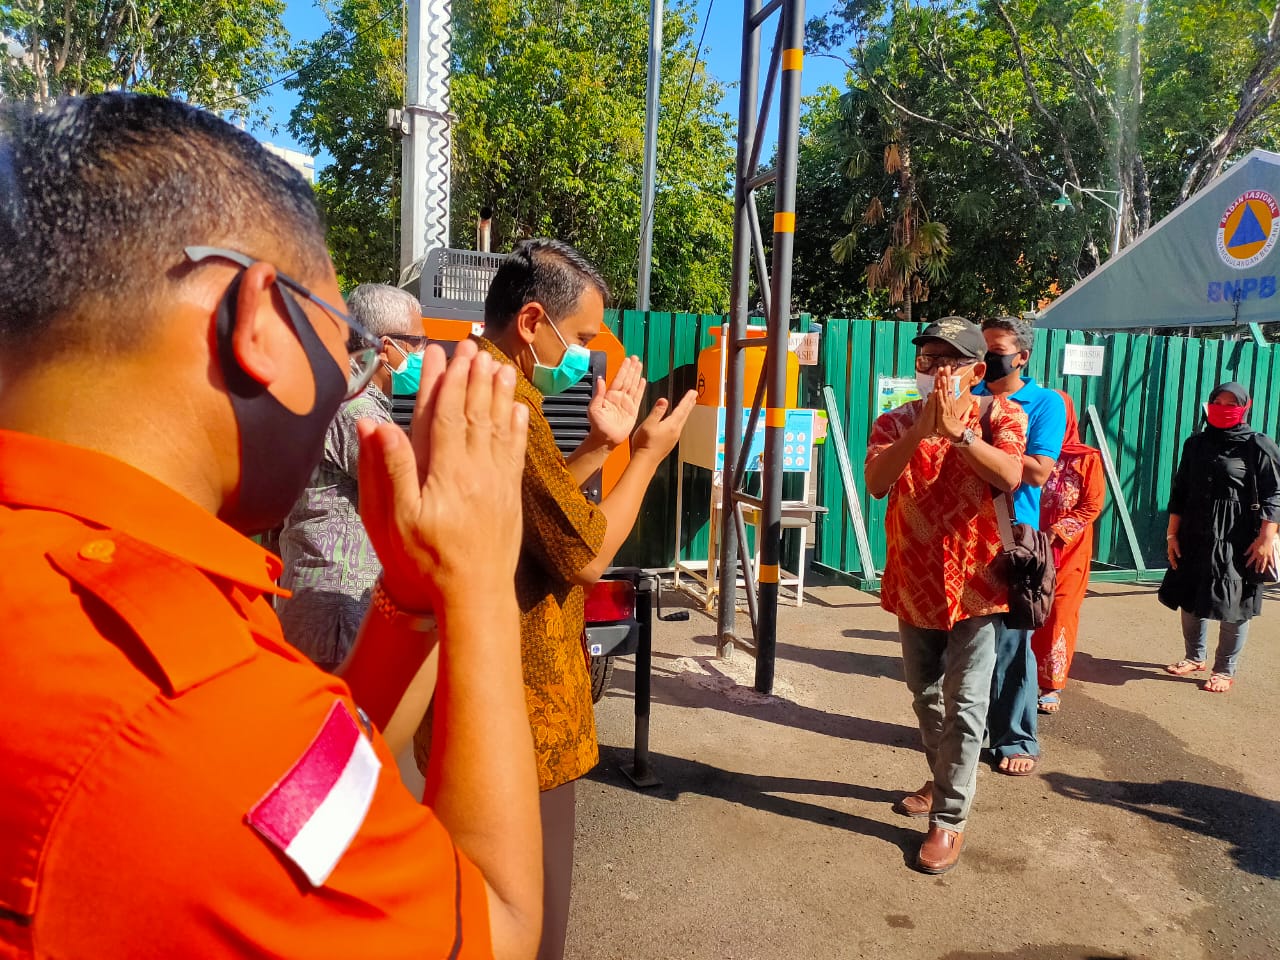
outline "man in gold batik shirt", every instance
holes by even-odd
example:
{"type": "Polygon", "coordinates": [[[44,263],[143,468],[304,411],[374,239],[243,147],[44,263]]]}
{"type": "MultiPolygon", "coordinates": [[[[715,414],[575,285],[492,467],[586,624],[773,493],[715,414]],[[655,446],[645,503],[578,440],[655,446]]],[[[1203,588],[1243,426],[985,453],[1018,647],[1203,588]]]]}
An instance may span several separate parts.
{"type": "MultiPolygon", "coordinates": [[[[696,399],[691,390],[668,416],[669,402],[661,399],[632,435],[645,387],[638,358],[628,358],[609,386],[598,380],[589,410],[590,434],[567,459],[560,453],[542,409],[543,396],[562,392],[587,374],[590,356],[587,346],[601,330],[609,289],[595,268],[570,246],[553,240],[521,242],[496,273],[485,302],[485,335],[480,347],[519,371],[515,397],[531,410],[523,489],[523,547],[515,581],[520,609],[523,670],[542,798],[544,866],[544,923],[539,960],[557,960],[563,955],[572,877],[575,781],[597,764],[598,756],[587,654],[584,644],[584,589],[599,580],[630,533],[653,473],[674,447],[696,399]],[[588,501],[580,487],[600,469],[614,447],[631,439],[631,463],[599,506],[588,501]]],[[[416,740],[420,760],[425,755],[426,724],[416,740]]]]}

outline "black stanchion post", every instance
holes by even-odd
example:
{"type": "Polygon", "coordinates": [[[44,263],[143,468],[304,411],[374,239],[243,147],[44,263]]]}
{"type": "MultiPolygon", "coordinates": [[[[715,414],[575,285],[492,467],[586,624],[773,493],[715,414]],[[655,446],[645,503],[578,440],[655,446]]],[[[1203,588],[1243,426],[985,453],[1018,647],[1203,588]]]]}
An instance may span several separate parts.
{"type": "Polygon", "coordinates": [[[634,702],[635,723],[633,760],[631,765],[623,767],[623,772],[635,786],[646,788],[660,786],[662,781],[651,771],[649,752],[649,734],[651,691],[653,606],[654,588],[647,587],[637,592],[637,602],[636,618],[639,624],[639,637],[636,658],[634,702]]]}

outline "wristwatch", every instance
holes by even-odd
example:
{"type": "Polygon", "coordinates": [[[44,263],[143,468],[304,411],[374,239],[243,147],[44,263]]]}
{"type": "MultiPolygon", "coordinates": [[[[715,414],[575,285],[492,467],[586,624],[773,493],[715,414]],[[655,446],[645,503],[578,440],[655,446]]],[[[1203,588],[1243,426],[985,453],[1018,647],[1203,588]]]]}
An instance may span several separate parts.
{"type": "Polygon", "coordinates": [[[966,428],[959,439],[950,441],[953,446],[962,447],[969,447],[976,441],[976,433],[970,428],[966,428]]]}
{"type": "Polygon", "coordinates": [[[386,591],[381,576],[376,581],[369,604],[373,612],[388,623],[414,632],[427,633],[437,629],[437,618],[431,613],[402,610],[386,591]]]}

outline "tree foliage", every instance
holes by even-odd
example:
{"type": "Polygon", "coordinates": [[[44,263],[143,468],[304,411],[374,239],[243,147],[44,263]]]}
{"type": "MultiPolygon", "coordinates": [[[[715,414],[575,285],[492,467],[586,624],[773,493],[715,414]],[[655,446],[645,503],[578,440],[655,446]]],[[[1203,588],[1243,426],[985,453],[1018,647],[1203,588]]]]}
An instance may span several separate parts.
{"type": "MultiPolygon", "coordinates": [[[[810,22],[810,44],[846,62],[854,96],[872,100],[880,116],[890,116],[910,143],[914,177],[931,217],[948,225],[952,264],[944,284],[936,285],[930,313],[1027,309],[1056,288],[1063,288],[1094,267],[1111,249],[1111,211],[1093,199],[1083,198],[1071,215],[1048,213],[1046,205],[1068,184],[1122,190],[1127,200],[1121,227],[1124,246],[1223,170],[1232,159],[1256,146],[1275,147],[1276,100],[1280,95],[1280,6],[1249,0],[943,0],[841,0],[829,16],[810,22]]],[[[843,147],[851,159],[856,144],[833,118],[817,136],[843,147]]],[[[849,176],[844,193],[853,198],[866,194],[865,177],[849,176]]]]}
{"type": "MultiPolygon", "coordinates": [[[[455,116],[451,215],[455,246],[469,246],[468,226],[483,206],[494,208],[493,249],[502,251],[523,237],[546,235],[569,241],[599,265],[624,306],[634,302],[639,237],[648,0],[454,0],[452,111],[455,116]]],[[[344,283],[390,279],[398,263],[394,248],[399,168],[384,121],[385,109],[401,103],[399,20],[394,17],[354,41],[349,57],[312,64],[292,82],[302,99],[289,124],[294,134],[315,152],[328,151],[336,160],[322,171],[317,186],[330,222],[333,249],[344,283]]],[[[692,10],[682,5],[666,13],[652,296],[655,309],[716,310],[726,307],[731,226],[730,182],[733,157],[728,119],[714,110],[723,91],[694,60],[692,10]]],[[[334,9],[335,29],[352,34],[367,27],[387,10],[387,0],[344,0],[334,9]]]]}
{"type": "Polygon", "coordinates": [[[285,0],[17,0],[0,6],[0,35],[15,39],[23,55],[0,58],[0,96],[43,104],[59,96],[122,89],[182,98],[214,109],[247,112],[283,56],[287,35],[281,20],[285,0]]]}
{"type": "Polygon", "coordinates": [[[864,89],[855,87],[842,97],[839,136],[845,157],[845,171],[852,179],[867,175],[878,165],[886,177],[865,204],[855,196],[846,207],[844,218],[851,230],[832,245],[831,252],[837,263],[846,263],[859,252],[859,240],[869,233],[881,234],[878,258],[873,256],[863,270],[869,292],[886,291],[890,305],[900,305],[903,320],[912,320],[914,304],[929,299],[930,285],[939,283],[946,275],[946,265],[951,253],[946,224],[930,219],[913,164],[913,147],[907,121],[897,111],[887,110],[864,89]]]}
{"type": "Polygon", "coordinates": [[[387,127],[387,110],[404,106],[403,40],[399,3],[394,0],[344,0],[330,11],[330,29],[313,41],[301,45],[292,56],[297,74],[285,84],[300,95],[287,124],[292,135],[314,154],[327,153],[331,160],[320,172],[315,183],[316,194],[326,218],[331,255],[343,286],[349,288],[364,282],[394,283],[399,273],[399,190],[401,157],[398,142],[387,127]],[[341,46],[340,56],[323,55],[341,46]]]}

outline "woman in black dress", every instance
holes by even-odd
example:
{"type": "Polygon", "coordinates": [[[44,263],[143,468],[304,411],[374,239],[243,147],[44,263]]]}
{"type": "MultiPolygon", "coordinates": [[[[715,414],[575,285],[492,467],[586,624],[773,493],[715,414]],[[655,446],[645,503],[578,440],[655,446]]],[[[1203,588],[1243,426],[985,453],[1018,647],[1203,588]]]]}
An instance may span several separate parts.
{"type": "Polygon", "coordinates": [[[1169,567],[1158,594],[1162,604],[1181,611],[1186,657],[1165,669],[1178,677],[1205,670],[1209,621],[1221,622],[1219,641],[1212,674],[1202,688],[1213,693],[1227,693],[1233,682],[1238,658],[1247,638],[1249,620],[1260,612],[1265,581],[1280,518],[1280,450],[1271,439],[1252,429],[1245,420],[1251,401],[1243,386],[1233,382],[1215,388],[1205,409],[1209,426],[1186,440],[1172,487],[1169,504],[1168,547],[1169,567]]]}

